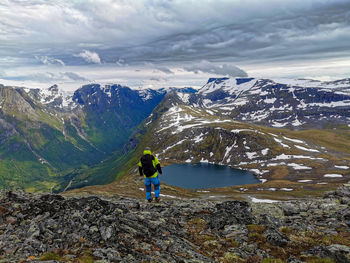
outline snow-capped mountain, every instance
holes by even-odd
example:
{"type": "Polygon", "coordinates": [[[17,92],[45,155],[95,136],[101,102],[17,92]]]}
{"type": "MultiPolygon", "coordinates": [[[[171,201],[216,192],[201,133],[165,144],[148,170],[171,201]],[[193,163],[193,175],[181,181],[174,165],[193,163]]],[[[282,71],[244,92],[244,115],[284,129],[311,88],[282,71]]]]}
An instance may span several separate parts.
{"type": "Polygon", "coordinates": [[[138,97],[144,101],[151,101],[153,98],[158,96],[167,92],[165,89],[159,90],[145,89],[133,90],[125,86],[117,85],[111,85],[89,84],[90,85],[85,85],[75,91],[68,91],[61,89],[58,85],[54,85],[48,88],[32,89],[25,88],[24,91],[34,100],[46,106],[60,110],[70,111],[79,106],[86,104],[90,105],[98,103],[101,104],[111,104],[115,100],[120,100],[119,95],[122,90],[128,90],[130,92],[130,97],[138,98],[138,97]]]}
{"type": "Polygon", "coordinates": [[[220,114],[234,119],[267,126],[279,128],[283,127],[290,128],[299,128],[322,127],[330,125],[350,124],[350,79],[346,79],[332,82],[324,82],[312,80],[295,80],[281,79],[277,80],[246,78],[242,79],[228,78],[220,78],[218,79],[209,79],[208,83],[201,88],[195,96],[187,97],[182,98],[184,103],[204,109],[210,114],[220,114]]]}
{"type": "Polygon", "coordinates": [[[129,166],[144,145],[153,145],[163,162],[209,162],[253,170],[262,181],[280,178],[323,183],[324,175],[336,175],[343,180],[350,164],[340,156],[350,155],[350,142],[346,134],[349,130],[350,110],[349,80],[326,82],[303,80],[288,81],[284,80],[244,79],[221,78],[211,79],[198,91],[191,88],[154,90],[133,90],[125,86],[92,84],[84,86],[72,93],[63,92],[56,85],[44,90],[0,86],[0,155],[5,168],[0,170],[2,187],[21,187],[37,190],[57,189],[62,190],[67,186],[78,187],[86,185],[107,183],[115,179],[117,174],[126,173],[129,166]]]}
{"type": "MultiPolygon", "coordinates": [[[[348,136],[350,124],[350,98],[348,94],[350,89],[350,80],[323,83],[305,80],[295,80],[288,84],[285,79],[283,84],[270,80],[244,79],[224,79],[211,79],[196,93],[173,92],[166,95],[161,103],[144,122],[144,130],[139,133],[144,134],[139,140],[141,147],[136,149],[136,154],[141,154],[143,145],[152,145],[159,158],[166,163],[191,163],[206,162],[229,166],[253,171],[261,181],[277,184],[282,180],[290,184],[326,185],[348,179],[350,175],[350,141],[348,136]]],[[[264,185],[258,187],[264,189],[264,185]]],[[[294,188],[288,188],[291,192],[294,188]]]]}
{"type": "Polygon", "coordinates": [[[25,88],[24,90],[32,99],[46,106],[58,109],[67,110],[71,110],[77,106],[72,99],[73,95],[73,92],[71,92],[60,89],[58,85],[54,85],[48,88],[35,89],[31,89],[25,88]]]}

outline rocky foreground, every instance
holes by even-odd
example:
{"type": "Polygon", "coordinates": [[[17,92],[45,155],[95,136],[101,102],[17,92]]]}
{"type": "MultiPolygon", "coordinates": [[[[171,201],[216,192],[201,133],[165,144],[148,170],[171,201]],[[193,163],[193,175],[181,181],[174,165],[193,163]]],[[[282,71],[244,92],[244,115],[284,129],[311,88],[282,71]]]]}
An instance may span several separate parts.
{"type": "Polygon", "coordinates": [[[106,200],[95,196],[70,198],[52,194],[36,195],[19,192],[3,192],[0,197],[0,262],[185,262],[319,262],[350,262],[350,184],[346,184],[335,191],[328,193],[321,199],[299,200],[268,204],[237,201],[214,202],[199,200],[179,200],[163,201],[158,204],[148,203],[143,200],[117,197],[106,200]]]}

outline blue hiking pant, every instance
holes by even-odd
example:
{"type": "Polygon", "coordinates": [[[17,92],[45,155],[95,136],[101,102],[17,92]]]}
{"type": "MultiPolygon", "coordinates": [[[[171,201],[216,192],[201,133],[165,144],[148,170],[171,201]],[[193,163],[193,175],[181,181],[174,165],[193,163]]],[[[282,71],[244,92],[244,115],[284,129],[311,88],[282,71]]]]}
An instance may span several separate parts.
{"type": "Polygon", "coordinates": [[[152,178],[145,178],[145,183],[146,195],[146,199],[148,200],[152,198],[151,194],[152,190],[152,183],[154,186],[154,190],[156,199],[160,194],[160,181],[158,177],[159,176],[152,178]]]}

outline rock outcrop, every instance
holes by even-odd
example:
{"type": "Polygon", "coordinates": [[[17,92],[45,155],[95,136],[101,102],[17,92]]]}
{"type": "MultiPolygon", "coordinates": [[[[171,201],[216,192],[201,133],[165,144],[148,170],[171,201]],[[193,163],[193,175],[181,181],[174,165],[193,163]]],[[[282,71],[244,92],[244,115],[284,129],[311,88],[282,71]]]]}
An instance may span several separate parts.
{"type": "Polygon", "coordinates": [[[20,192],[2,192],[0,202],[0,262],[103,262],[350,262],[350,185],[347,184],[333,192],[327,193],[323,199],[314,199],[296,200],[269,204],[240,201],[231,201],[217,202],[201,200],[163,200],[160,204],[147,203],[143,200],[119,197],[105,198],[94,196],[68,198],[60,195],[44,194],[31,194],[20,192]],[[329,261],[314,261],[323,258],[329,261]]]}

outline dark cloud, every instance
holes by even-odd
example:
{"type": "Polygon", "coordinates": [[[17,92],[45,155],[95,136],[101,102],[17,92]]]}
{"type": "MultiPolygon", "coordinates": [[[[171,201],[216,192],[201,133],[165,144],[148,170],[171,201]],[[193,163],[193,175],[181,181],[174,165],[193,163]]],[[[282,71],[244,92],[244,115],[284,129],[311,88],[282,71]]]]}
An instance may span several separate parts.
{"type": "Polygon", "coordinates": [[[1,78],[6,80],[23,81],[35,81],[45,83],[45,82],[60,81],[87,81],[89,80],[73,72],[61,72],[57,73],[49,72],[42,72],[40,73],[30,74],[14,75],[2,74],[1,78]]]}
{"type": "Polygon", "coordinates": [[[75,81],[88,81],[88,79],[86,79],[86,78],[79,75],[73,72],[65,72],[61,74],[63,75],[61,76],[63,76],[75,81]]]}
{"type": "Polygon", "coordinates": [[[173,74],[175,73],[168,68],[163,66],[159,66],[155,68],[157,69],[155,70],[157,70],[166,74],[173,74]]]}
{"type": "MultiPolygon", "coordinates": [[[[183,0],[171,1],[140,0],[131,2],[122,0],[96,0],[76,1],[62,0],[57,4],[50,1],[38,0],[14,1],[0,1],[0,66],[8,68],[24,65],[38,65],[38,60],[45,65],[85,66],[90,67],[99,66],[105,70],[106,63],[119,69],[132,67],[143,70],[147,67],[157,71],[153,74],[165,73],[169,77],[178,73],[175,69],[183,68],[191,72],[202,72],[220,75],[245,76],[244,65],[254,65],[283,62],[287,65],[291,62],[317,61],[330,58],[350,59],[350,0],[270,0],[230,1],[224,0],[190,1],[183,0]],[[244,69],[237,68],[238,64],[244,69]]],[[[62,75],[63,78],[70,79],[69,76],[62,75]]]]}
{"type": "Polygon", "coordinates": [[[159,82],[162,80],[159,78],[154,77],[149,79],[149,80],[154,81],[159,82]]]}
{"type": "Polygon", "coordinates": [[[217,75],[231,76],[234,77],[246,77],[248,76],[246,72],[236,66],[224,64],[218,65],[211,63],[208,61],[202,60],[202,61],[198,63],[191,66],[184,67],[185,70],[193,72],[197,74],[200,72],[209,73],[217,75]]]}
{"type": "Polygon", "coordinates": [[[252,11],[259,7],[263,8],[261,14],[250,11],[248,15],[240,14],[241,19],[236,19],[237,15],[232,14],[232,19],[227,18],[227,23],[214,23],[215,27],[204,23],[190,31],[186,30],[179,33],[168,34],[153,41],[139,45],[117,50],[113,49],[105,51],[106,56],[119,51],[127,61],[136,63],[143,60],[155,63],[165,63],[176,62],[185,63],[191,61],[208,60],[222,62],[247,62],[251,61],[260,62],[288,59],[308,60],[310,55],[314,54],[317,59],[332,56],[340,57],[349,56],[350,48],[349,44],[350,38],[350,1],[303,1],[295,1],[295,6],[289,1],[285,8],[274,1],[266,1],[263,6],[255,2],[256,6],[252,5],[252,11]]]}
{"type": "Polygon", "coordinates": [[[159,77],[152,77],[148,79],[151,81],[160,82],[164,82],[168,81],[168,79],[159,77]]]}

